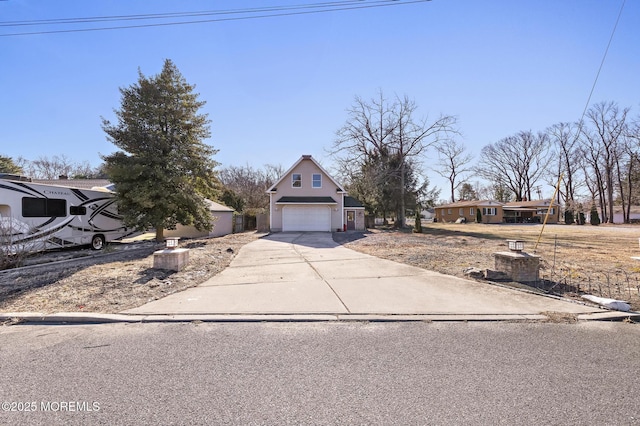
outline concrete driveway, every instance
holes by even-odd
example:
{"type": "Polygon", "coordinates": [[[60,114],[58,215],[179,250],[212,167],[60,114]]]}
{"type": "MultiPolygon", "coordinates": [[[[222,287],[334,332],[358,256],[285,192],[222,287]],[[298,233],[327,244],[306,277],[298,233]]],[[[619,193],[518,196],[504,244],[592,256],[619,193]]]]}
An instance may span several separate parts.
{"type": "Polygon", "coordinates": [[[449,315],[501,318],[517,317],[530,318],[544,312],[557,312],[579,314],[597,313],[603,310],[565,301],[445,275],[359,253],[336,244],[329,233],[276,233],[245,245],[224,271],[200,285],[124,312],[128,314],[149,315],[283,314],[378,315],[449,315]]]}

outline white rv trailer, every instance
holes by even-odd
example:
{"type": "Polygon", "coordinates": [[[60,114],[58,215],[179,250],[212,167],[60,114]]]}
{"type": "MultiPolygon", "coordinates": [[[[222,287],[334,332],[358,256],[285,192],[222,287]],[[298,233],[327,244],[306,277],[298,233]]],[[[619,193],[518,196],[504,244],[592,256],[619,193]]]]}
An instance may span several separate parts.
{"type": "Polygon", "coordinates": [[[9,252],[32,252],[81,245],[88,245],[97,250],[102,249],[106,242],[118,240],[135,233],[123,226],[122,218],[118,213],[113,192],[106,188],[83,189],[56,185],[35,183],[17,179],[13,176],[0,177],[0,244],[9,247],[9,252]]]}

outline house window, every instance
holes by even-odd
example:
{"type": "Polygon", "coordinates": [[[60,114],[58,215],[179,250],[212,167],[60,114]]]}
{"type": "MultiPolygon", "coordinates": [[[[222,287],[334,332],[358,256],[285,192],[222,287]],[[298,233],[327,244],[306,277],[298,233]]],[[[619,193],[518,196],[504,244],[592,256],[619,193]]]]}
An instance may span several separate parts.
{"type": "Polygon", "coordinates": [[[300,188],[302,187],[301,174],[297,174],[296,173],[292,174],[292,187],[296,188],[300,188]]]}
{"type": "MultiPolygon", "coordinates": [[[[547,213],[547,209],[538,209],[537,214],[538,215],[546,215],[547,213]]],[[[550,215],[554,215],[555,213],[555,209],[553,206],[550,210],[549,208],[549,213],[550,215]]]]}
{"type": "Polygon", "coordinates": [[[475,210],[472,206],[469,211],[470,216],[474,216],[475,214],[475,210]]]}
{"type": "Polygon", "coordinates": [[[482,209],[482,214],[485,216],[495,216],[496,214],[496,208],[488,207],[490,208],[484,207],[482,209]]]}
{"type": "Polygon", "coordinates": [[[464,216],[464,210],[463,208],[459,208],[459,216],[464,216]]]}
{"type": "Polygon", "coordinates": [[[312,187],[315,188],[321,188],[322,186],[322,181],[321,174],[313,174],[312,177],[312,187]]]}
{"type": "Polygon", "coordinates": [[[450,215],[452,214],[452,209],[449,208],[447,211],[447,214],[450,215]]]}

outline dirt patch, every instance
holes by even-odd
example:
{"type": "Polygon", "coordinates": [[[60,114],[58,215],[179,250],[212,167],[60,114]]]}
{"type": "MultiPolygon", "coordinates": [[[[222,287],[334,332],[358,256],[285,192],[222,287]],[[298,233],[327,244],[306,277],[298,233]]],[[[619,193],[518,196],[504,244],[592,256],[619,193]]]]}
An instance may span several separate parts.
{"type": "Polygon", "coordinates": [[[188,266],[180,272],[153,269],[153,252],[162,247],[152,243],[138,245],[133,249],[98,257],[89,257],[69,263],[50,264],[43,268],[9,271],[2,272],[0,291],[0,312],[39,312],[44,313],[67,312],[86,312],[114,313],[140,306],[146,303],[200,284],[226,268],[240,248],[247,243],[265,235],[253,232],[228,235],[218,238],[185,240],[180,246],[190,249],[188,266]]]}
{"type": "Polygon", "coordinates": [[[508,250],[507,239],[517,239],[525,241],[525,251],[541,257],[540,281],[531,285],[509,283],[514,286],[576,298],[585,293],[630,301],[633,310],[640,310],[640,261],[631,258],[639,255],[640,226],[587,226],[547,225],[542,233],[542,225],[511,225],[449,224],[423,224],[424,233],[420,234],[392,229],[375,229],[360,233],[335,233],[334,238],[337,242],[357,251],[450,275],[462,277],[466,268],[495,269],[493,253],[508,250]]]}

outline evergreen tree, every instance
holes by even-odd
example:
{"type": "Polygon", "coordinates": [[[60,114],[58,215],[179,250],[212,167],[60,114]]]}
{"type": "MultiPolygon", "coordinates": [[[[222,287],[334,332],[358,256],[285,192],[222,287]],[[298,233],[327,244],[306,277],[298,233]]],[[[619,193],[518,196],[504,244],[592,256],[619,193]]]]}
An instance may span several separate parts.
{"type": "Polygon", "coordinates": [[[15,174],[19,174],[23,172],[21,168],[17,165],[15,163],[11,157],[0,155],[0,173],[15,174]]]}
{"type": "Polygon", "coordinates": [[[575,222],[574,219],[573,211],[569,210],[565,210],[564,214],[564,218],[565,224],[569,225],[574,223],[575,222]]]}
{"type": "Polygon", "coordinates": [[[150,77],[144,76],[140,70],[138,82],[121,90],[121,109],[115,111],[118,121],[116,125],[103,118],[103,130],[108,134],[108,140],[122,150],[103,157],[106,171],[115,185],[119,211],[124,217],[125,225],[140,230],[152,228],[156,229],[156,240],[162,242],[164,229],[173,229],[177,224],[194,225],[198,230],[212,229],[212,218],[204,201],[205,197],[215,199],[218,192],[218,184],[214,170],[217,164],[211,157],[218,151],[202,142],[210,136],[209,121],[206,114],[197,113],[206,102],[198,100],[198,94],[193,92],[195,86],[188,84],[171,60],[166,60],[160,74],[150,77]]]}
{"type": "Polygon", "coordinates": [[[597,208],[595,204],[596,203],[593,203],[590,212],[590,223],[595,226],[600,224],[601,223],[597,208]]]}
{"type": "Polygon", "coordinates": [[[459,190],[458,197],[458,201],[464,201],[477,200],[478,198],[477,194],[475,190],[471,184],[464,182],[466,183],[462,183],[462,185],[459,190]]]}

